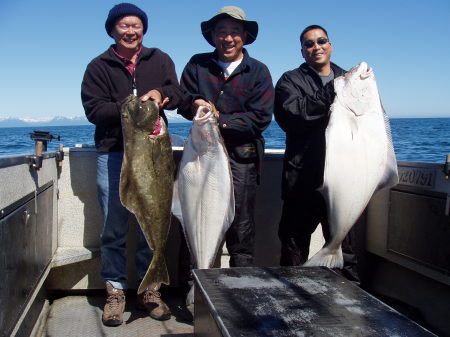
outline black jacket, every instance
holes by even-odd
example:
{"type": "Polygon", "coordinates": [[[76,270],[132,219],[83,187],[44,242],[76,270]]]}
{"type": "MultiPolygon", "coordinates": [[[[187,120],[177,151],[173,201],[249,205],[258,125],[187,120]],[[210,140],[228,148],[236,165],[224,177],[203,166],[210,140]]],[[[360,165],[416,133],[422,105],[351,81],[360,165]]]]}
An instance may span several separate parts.
{"type": "MultiPolygon", "coordinates": [[[[133,92],[133,77],[126,69],[122,60],[120,60],[110,47],[109,49],[94,59],[89,63],[85,72],[81,87],[81,96],[87,119],[96,126],[95,133],[95,142],[98,152],[112,152],[123,151],[123,140],[120,116],[121,106],[124,99],[133,92]]],[[[134,75],[138,97],[153,89],[157,89],[161,94],[163,99],[168,96],[170,100],[164,109],[171,110],[176,109],[181,101],[182,93],[176,74],[174,63],[168,55],[156,48],[147,48],[143,47],[138,59],[134,75]]],[[[159,114],[167,121],[163,109],[159,114]]]]}
{"type": "Polygon", "coordinates": [[[244,57],[241,63],[225,81],[222,69],[218,63],[217,52],[194,55],[184,69],[181,79],[181,86],[184,91],[184,100],[177,112],[190,120],[193,116],[191,109],[192,102],[196,99],[201,98],[212,101],[220,113],[218,122],[220,130],[230,156],[234,159],[241,162],[254,161],[261,161],[264,150],[264,141],[262,133],[268,126],[272,119],[274,99],[274,90],[271,75],[266,65],[249,56],[248,52],[243,49],[244,57]]]}
{"type": "MultiPolygon", "coordinates": [[[[323,177],[325,157],[325,131],[329,118],[329,109],[335,97],[333,80],[323,86],[319,75],[304,62],[299,68],[284,73],[276,84],[275,91],[275,120],[286,133],[286,147],[284,159],[282,182],[282,193],[283,199],[294,197],[303,192],[307,193],[321,186],[323,182],[323,177]]],[[[346,72],[332,62],[331,66],[336,78],[346,72]]]]}

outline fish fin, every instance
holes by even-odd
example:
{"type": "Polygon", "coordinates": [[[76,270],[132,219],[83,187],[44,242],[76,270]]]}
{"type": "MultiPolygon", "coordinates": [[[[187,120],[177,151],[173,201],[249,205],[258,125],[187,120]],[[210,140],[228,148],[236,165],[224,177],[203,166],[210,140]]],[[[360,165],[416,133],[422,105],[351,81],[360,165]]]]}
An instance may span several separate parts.
{"type": "Polygon", "coordinates": [[[377,189],[389,188],[394,186],[398,184],[398,173],[397,164],[394,146],[393,147],[392,137],[389,119],[383,108],[383,114],[386,133],[387,139],[387,154],[385,170],[379,184],[378,185],[377,189]]]}
{"type": "Polygon", "coordinates": [[[186,306],[188,306],[192,304],[194,304],[195,286],[196,285],[192,285],[187,295],[186,300],[186,306]]]}
{"type": "Polygon", "coordinates": [[[173,189],[173,193],[171,211],[173,215],[177,218],[182,226],[183,226],[183,220],[182,213],[181,204],[178,191],[178,182],[176,179],[174,182],[173,189]]]}
{"type": "Polygon", "coordinates": [[[224,236],[226,232],[227,232],[231,225],[234,220],[235,214],[235,204],[234,189],[232,181],[232,179],[231,177],[231,182],[230,201],[228,210],[227,210],[225,222],[228,225],[224,226],[224,236]]]}
{"type": "Polygon", "coordinates": [[[380,182],[377,187],[377,191],[381,189],[390,188],[398,184],[399,180],[398,175],[397,164],[395,158],[395,154],[393,160],[389,158],[389,154],[388,152],[387,166],[386,164],[385,170],[381,179],[380,178],[380,182]]]}
{"type": "Polygon", "coordinates": [[[154,255],[152,259],[151,263],[144,277],[139,286],[137,293],[140,294],[148,288],[150,288],[154,290],[158,290],[163,283],[169,286],[170,282],[169,277],[164,255],[162,254],[158,254],[159,256],[154,255]]]}
{"type": "Polygon", "coordinates": [[[322,266],[330,268],[338,268],[343,269],[343,256],[341,246],[337,249],[331,249],[325,246],[320,250],[313,256],[302,265],[306,267],[322,266]]]}

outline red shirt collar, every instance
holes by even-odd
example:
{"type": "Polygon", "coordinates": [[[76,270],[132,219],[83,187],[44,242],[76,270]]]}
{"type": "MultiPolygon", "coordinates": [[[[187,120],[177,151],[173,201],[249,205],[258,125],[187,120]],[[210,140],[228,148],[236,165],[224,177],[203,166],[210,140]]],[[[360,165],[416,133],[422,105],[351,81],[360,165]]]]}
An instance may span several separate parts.
{"type": "MultiPolygon", "coordinates": [[[[124,63],[125,67],[129,72],[132,76],[135,70],[136,64],[135,64],[129,59],[123,56],[116,51],[114,47],[111,47],[113,51],[124,63]]],[[[137,51],[138,58],[142,50],[142,44],[137,51]]]]}

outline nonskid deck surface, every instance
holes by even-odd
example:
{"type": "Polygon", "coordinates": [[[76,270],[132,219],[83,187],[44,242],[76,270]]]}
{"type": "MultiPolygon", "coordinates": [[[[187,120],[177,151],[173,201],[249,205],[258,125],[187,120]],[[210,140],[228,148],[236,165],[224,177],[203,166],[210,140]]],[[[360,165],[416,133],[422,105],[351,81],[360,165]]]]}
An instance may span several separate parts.
{"type": "Polygon", "coordinates": [[[157,321],[148,316],[146,312],[136,309],[136,296],[127,296],[127,300],[124,317],[124,322],[121,326],[113,327],[108,327],[103,325],[101,320],[103,307],[105,303],[105,297],[100,295],[90,296],[68,296],[57,299],[52,303],[45,327],[41,337],[95,337],[99,336],[114,337],[140,337],[144,336],[149,337],[157,336],[166,337],[190,337],[194,336],[193,329],[193,323],[188,321],[190,313],[187,309],[181,310],[180,304],[182,303],[180,298],[176,296],[164,293],[162,298],[169,306],[172,312],[172,317],[166,321],[157,321]]]}
{"type": "Polygon", "coordinates": [[[435,335],[366,292],[356,285],[329,269],[321,267],[253,267],[239,268],[193,270],[196,287],[196,306],[195,323],[196,335],[208,337],[224,336],[255,337],[283,337],[302,336],[339,337],[367,336],[374,337],[437,337],[435,335]]]}

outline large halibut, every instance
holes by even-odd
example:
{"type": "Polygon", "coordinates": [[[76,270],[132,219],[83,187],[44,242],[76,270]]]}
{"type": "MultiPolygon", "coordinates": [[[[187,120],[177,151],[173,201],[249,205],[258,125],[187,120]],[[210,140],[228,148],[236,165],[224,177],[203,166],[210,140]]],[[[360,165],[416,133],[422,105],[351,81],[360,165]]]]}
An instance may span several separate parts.
{"type": "Polygon", "coordinates": [[[381,103],[373,70],[363,61],[343,76],[336,78],[334,82],[336,97],[330,109],[331,114],[326,131],[326,151],[323,186],[319,190],[326,201],[330,236],[323,248],[303,265],[308,266],[326,266],[332,268],[343,268],[343,260],[341,244],[348,232],[363,212],[374,193],[380,189],[392,187],[398,183],[397,163],[392,142],[388,117],[385,113],[381,103]]]}
{"type": "Polygon", "coordinates": [[[171,213],[172,193],[175,167],[169,134],[163,119],[159,117],[158,105],[152,101],[141,102],[138,97],[130,95],[122,106],[121,118],[124,143],[124,157],[120,177],[120,198],[122,203],[130,212],[134,213],[147,241],[153,252],[151,263],[138,289],[139,295],[147,288],[158,290],[163,282],[167,286],[170,282],[164,255],[164,251],[171,222],[171,213]],[[160,127],[155,133],[155,126],[160,122],[160,127]]]}
{"type": "MultiPolygon", "coordinates": [[[[208,107],[200,107],[195,115],[189,136],[186,142],[180,163],[174,190],[173,214],[180,219],[196,269],[207,269],[212,267],[225,235],[234,218],[234,194],[232,176],[227,152],[213,113],[208,107]]],[[[192,288],[187,300],[188,304],[193,301],[192,288]]]]}

